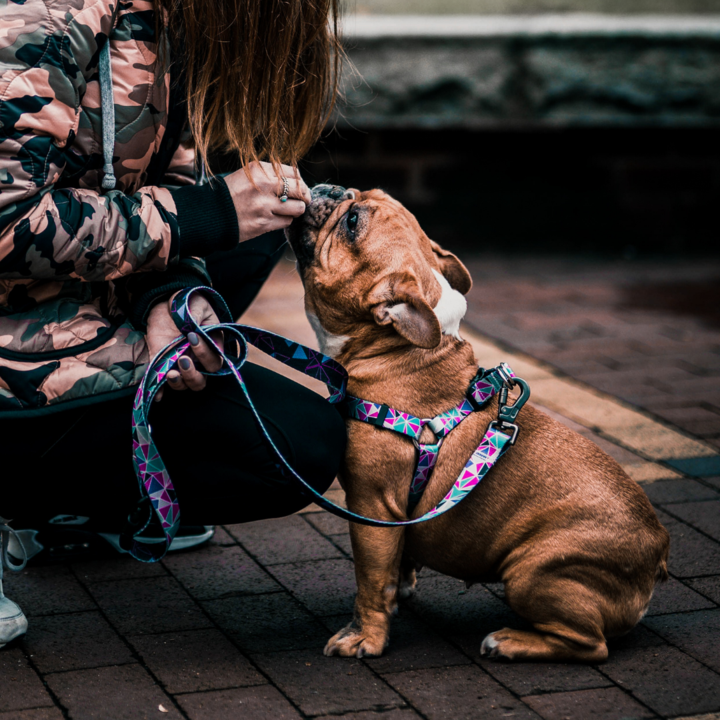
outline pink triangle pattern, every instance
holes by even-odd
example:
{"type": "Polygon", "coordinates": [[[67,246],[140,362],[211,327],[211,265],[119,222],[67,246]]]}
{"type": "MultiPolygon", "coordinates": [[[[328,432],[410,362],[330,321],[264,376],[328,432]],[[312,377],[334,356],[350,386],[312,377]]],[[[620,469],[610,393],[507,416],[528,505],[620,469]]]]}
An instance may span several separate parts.
{"type": "Polygon", "coordinates": [[[419,454],[410,489],[410,505],[416,504],[425,489],[436,464],[440,448],[442,444],[442,439],[437,444],[419,444],[418,447],[419,454]]]}
{"type": "Polygon", "coordinates": [[[450,491],[436,507],[427,514],[432,517],[442,514],[457,504],[471,491],[478,485],[483,478],[496,463],[507,448],[510,436],[492,429],[488,429],[480,444],[466,464],[450,491]]]}
{"type": "Polygon", "coordinates": [[[390,408],[386,417],[383,423],[383,427],[406,435],[415,438],[419,437],[426,422],[428,422],[414,416],[392,408],[390,408]]]}
{"type": "Polygon", "coordinates": [[[354,398],[348,398],[348,410],[352,417],[363,422],[367,422],[378,418],[383,405],[367,401],[352,397],[354,398]]]}

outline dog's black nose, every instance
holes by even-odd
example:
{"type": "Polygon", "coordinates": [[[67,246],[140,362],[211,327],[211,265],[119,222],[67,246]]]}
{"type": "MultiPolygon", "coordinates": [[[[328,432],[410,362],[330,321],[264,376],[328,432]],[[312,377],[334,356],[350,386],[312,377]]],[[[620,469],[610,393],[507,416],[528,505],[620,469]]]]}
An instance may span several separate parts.
{"type": "Polygon", "coordinates": [[[347,191],[344,187],[336,185],[326,184],[319,184],[312,187],[311,194],[313,202],[324,199],[328,199],[338,201],[346,195],[347,191]]]}

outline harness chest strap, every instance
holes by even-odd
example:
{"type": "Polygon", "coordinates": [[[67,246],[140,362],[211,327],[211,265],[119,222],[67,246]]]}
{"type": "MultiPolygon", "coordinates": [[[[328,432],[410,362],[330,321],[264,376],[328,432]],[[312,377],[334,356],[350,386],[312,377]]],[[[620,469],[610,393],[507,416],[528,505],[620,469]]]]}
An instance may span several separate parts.
{"type": "MultiPolygon", "coordinates": [[[[440,449],[446,436],[472,413],[485,407],[499,391],[504,398],[501,408],[507,404],[507,388],[517,383],[527,384],[518,379],[508,365],[504,364],[490,370],[481,369],[471,382],[466,397],[455,407],[432,418],[420,418],[408,413],[402,412],[384,404],[375,403],[352,396],[347,396],[345,405],[347,414],[350,418],[401,434],[410,438],[417,447],[418,453],[410,489],[410,509],[414,508],[419,501],[429,481],[436,464],[440,449]],[[420,443],[419,439],[425,426],[430,428],[436,436],[438,442],[431,444],[420,443]]],[[[513,407],[515,411],[514,418],[528,398],[529,390],[526,397],[524,392],[513,407]]]]}
{"type": "MultiPolygon", "coordinates": [[[[482,441],[445,497],[429,512],[418,518],[396,521],[381,520],[362,516],[327,500],[296,472],[273,441],[250,396],[241,374],[249,343],[283,363],[325,383],[330,393],[329,402],[335,404],[345,399],[348,376],[344,368],[331,358],[271,332],[235,323],[223,299],[212,288],[200,287],[180,291],[172,301],[171,314],[182,335],[162,349],[149,364],[138,388],[132,413],[133,447],[133,462],[143,498],[132,520],[121,537],[121,545],[137,559],[146,562],[155,562],[163,558],[180,525],[180,510],[175,489],[153,439],[148,417],[154,397],[167,379],[167,375],[189,347],[186,335],[192,331],[214,345],[209,334],[216,329],[225,332],[225,348],[233,346],[232,339],[237,340],[238,354],[233,356],[226,350],[217,349],[224,362],[220,371],[205,375],[232,375],[242,390],[259,431],[274,456],[282,474],[300,484],[304,491],[322,508],[348,521],[376,527],[393,527],[413,525],[433,519],[454,507],[477,485],[512,443],[518,427],[501,419],[490,425],[482,441]],[[220,320],[218,324],[199,326],[190,313],[190,298],[195,293],[202,293],[213,305],[220,320]],[[165,543],[147,543],[138,537],[147,527],[154,516],[163,530],[165,543]],[[512,435],[506,433],[514,428],[512,435]]],[[[467,399],[470,408],[485,402],[503,386],[506,390],[511,382],[523,384],[524,393],[511,409],[519,409],[529,393],[526,383],[509,375],[509,368],[501,365],[497,373],[481,377],[472,387],[467,399]]],[[[445,435],[466,416],[458,407],[431,420],[445,435]]],[[[418,418],[393,410],[393,424],[413,429],[418,418]]],[[[388,410],[383,421],[391,416],[388,410]]]]}

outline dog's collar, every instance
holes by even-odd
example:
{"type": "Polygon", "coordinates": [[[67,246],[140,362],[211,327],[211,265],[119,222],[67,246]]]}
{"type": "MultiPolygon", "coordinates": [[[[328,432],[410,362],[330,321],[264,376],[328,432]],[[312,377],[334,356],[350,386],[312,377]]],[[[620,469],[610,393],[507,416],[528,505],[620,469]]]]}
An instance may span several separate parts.
{"type": "Polygon", "coordinates": [[[419,501],[432,475],[444,438],[469,415],[485,407],[496,394],[500,393],[498,421],[492,424],[504,431],[513,431],[509,444],[514,444],[518,433],[518,427],[514,422],[520,410],[527,400],[529,393],[526,383],[518,378],[506,362],[488,371],[481,367],[471,382],[464,399],[455,407],[432,418],[420,418],[384,404],[371,402],[346,394],[344,406],[347,417],[407,436],[413,441],[419,451],[410,490],[410,508],[414,507],[419,501]],[[433,444],[423,444],[418,441],[426,425],[432,430],[438,441],[433,444]],[[508,392],[516,383],[521,385],[522,393],[512,406],[507,406],[508,392]]]}

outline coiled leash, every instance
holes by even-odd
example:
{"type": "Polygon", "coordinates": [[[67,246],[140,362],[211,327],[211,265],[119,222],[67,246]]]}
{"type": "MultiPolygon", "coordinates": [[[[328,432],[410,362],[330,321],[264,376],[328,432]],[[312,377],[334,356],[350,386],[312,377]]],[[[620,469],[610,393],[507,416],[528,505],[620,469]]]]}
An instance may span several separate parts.
{"type": "MultiPolygon", "coordinates": [[[[233,338],[237,341],[238,355],[232,355],[226,350],[217,350],[223,361],[222,370],[204,375],[233,375],[243,391],[259,431],[277,459],[277,465],[283,476],[295,479],[320,507],[348,521],[376,527],[394,527],[418,524],[443,514],[459,503],[481,480],[516,439],[518,430],[515,420],[519,411],[529,397],[529,387],[504,364],[490,371],[481,371],[472,382],[466,400],[454,409],[431,419],[421,419],[385,406],[346,396],[348,376],[346,370],[332,358],[268,331],[235,323],[226,303],[216,291],[206,287],[181,290],[171,302],[171,314],[181,334],[151,361],[138,388],[132,412],[133,440],[133,461],[143,498],[121,539],[121,545],[140,561],[155,562],[164,557],[179,527],[180,511],[176,493],[164,463],[153,440],[148,416],[155,395],[167,379],[167,375],[190,346],[186,334],[193,331],[214,346],[210,333],[217,330],[224,331],[224,347],[231,347],[233,338]],[[331,502],[322,496],[295,471],[277,447],[267,430],[250,396],[240,371],[247,358],[248,342],[283,363],[326,384],[330,393],[329,402],[335,404],[347,401],[345,409],[350,417],[407,435],[416,441],[425,425],[430,426],[440,441],[469,414],[483,407],[498,393],[500,402],[498,420],[492,423],[450,490],[437,506],[421,517],[402,521],[385,521],[361,516],[331,502]],[[216,324],[199,326],[190,313],[190,299],[196,293],[202,293],[212,305],[220,321],[216,324]],[[153,515],[160,522],[165,542],[149,542],[139,537],[151,522],[153,515]],[[522,393],[512,406],[507,406],[508,390],[517,384],[521,386],[522,393]]],[[[419,479],[416,469],[410,503],[416,502],[434,467],[437,452],[428,460],[428,447],[417,444],[420,454],[418,467],[422,466],[419,479]]]]}

